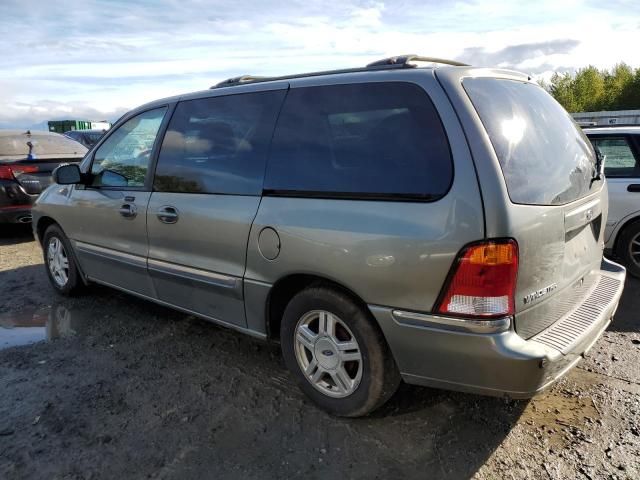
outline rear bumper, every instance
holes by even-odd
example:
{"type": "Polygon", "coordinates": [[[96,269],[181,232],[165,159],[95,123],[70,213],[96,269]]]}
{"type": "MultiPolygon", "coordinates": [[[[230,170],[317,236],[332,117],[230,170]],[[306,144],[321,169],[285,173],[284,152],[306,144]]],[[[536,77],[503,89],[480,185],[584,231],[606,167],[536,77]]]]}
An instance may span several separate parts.
{"type": "Polygon", "coordinates": [[[0,223],[31,223],[31,207],[37,198],[37,195],[28,195],[16,182],[5,180],[0,180],[0,223]]]}
{"type": "Polygon", "coordinates": [[[471,329],[463,330],[457,326],[444,324],[441,318],[426,314],[408,314],[377,306],[369,306],[383,330],[404,379],[408,383],[483,394],[516,398],[529,398],[559,379],[580,360],[607,328],[616,310],[624,286],[625,268],[603,258],[597,283],[583,303],[578,305],[555,323],[529,340],[525,340],[513,331],[513,325],[496,324],[495,333],[478,333],[471,329]]]}

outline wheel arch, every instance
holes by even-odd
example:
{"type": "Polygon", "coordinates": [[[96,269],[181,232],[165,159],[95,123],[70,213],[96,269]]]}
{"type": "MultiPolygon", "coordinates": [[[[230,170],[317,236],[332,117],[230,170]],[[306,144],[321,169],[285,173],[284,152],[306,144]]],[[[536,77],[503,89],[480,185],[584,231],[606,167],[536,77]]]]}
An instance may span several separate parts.
{"type": "Polygon", "coordinates": [[[636,223],[640,223],[640,212],[636,212],[628,218],[624,220],[624,222],[619,225],[615,232],[614,241],[613,245],[612,252],[617,255],[618,250],[619,246],[619,242],[620,238],[625,230],[626,229],[636,223]]]}
{"type": "Polygon", "coordinates": [[[376,326],[380,328],[366,302],[354,292],[343,284],[319,275],[302,273],[294,273],[285,276],[277,280],[270,289],[265,306],[266,331],[268,339],[272,340],[279,341],[282,316],[287,305],[292,298],[301,291],[314,286],[324,286],[334,289],[343,293],[366,311],[376,326]]]}
{"type": "Polygon", "coordinates": [[[42,245],[44,238],[44,234],[47,229],[50,226],[54,224],[58,225],[58,227],[63,228],[51,217],[47,216],[43,216],[38,219],[36,226],[36,231],[40,244],[42,245]]]}

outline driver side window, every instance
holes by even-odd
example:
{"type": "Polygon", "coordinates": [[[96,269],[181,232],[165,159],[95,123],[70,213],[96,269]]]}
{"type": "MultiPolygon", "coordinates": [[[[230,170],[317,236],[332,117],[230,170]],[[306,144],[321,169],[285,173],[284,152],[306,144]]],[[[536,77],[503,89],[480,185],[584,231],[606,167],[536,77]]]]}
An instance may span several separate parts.
{"type": "Polygon", "coordinates": [[[143,187],[146,175],[149,166],[151,154],[159,129],[167,109],[163,107],[142,113],[130,119],[115,130],[97,150],[91,168],[91,173],[93,177],[92,186],[131,187],[143,187]]]}

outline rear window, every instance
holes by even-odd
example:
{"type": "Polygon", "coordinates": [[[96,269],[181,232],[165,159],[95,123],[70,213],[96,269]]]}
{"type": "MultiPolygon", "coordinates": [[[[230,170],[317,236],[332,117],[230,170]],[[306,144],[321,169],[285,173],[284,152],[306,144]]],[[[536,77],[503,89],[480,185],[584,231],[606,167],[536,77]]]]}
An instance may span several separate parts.
{"type": "Polygon", "coordinates": [[[30,151],[29,141],[32,145],[31,154],[35,156],[42,155],[46,156],[55,155],[62,157],[82,157],[88,151],[85,147],[79,143],[62,135],[53,133],[21,133],[9,134],[0,135],[0,158],[5,157],[19,159],[23,159],[27,157],[30,151]]]}
{"type": "Polygon", "coordinates": [[[463,81],[463,85],[481,119],[493,145],[504,175],[509,195],[513,203],[547,205],[562,205],[587,195],[592,187],[592,179],[595,169],[595,155],[589,141],[567,112],[543,89],[533,84],[512,80],[489,78],[468,78],[463,81]]]}
{"type": "Polygon", "coordinates": [[[393,82],[294,88],[288,92],[275,132],[264,185],[266,193],[287,195],[316,196],[327,198],[404,198],[422,200],[438,199],[447,192],[452,179],[452,162],[447,138],[435,108],[423,89],[411,83],[393,82]]]}

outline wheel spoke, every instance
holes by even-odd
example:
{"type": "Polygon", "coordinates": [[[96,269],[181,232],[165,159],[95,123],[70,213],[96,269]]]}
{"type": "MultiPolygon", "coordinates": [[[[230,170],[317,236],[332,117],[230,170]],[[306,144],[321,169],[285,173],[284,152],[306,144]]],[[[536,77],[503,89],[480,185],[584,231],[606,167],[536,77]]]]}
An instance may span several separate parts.
{"type": "Polygon", "coordinates": [[[62,257],[60,263],[61,268],[66,269],[68,269],[69,265],[68,260],[68,258],[64,257],[62,257]]]}
{"type": "Polygon", "coordinates": [[[339,367],[338,369],[333,372],[331,372],[331,376],[335,383],[337,388],[344,393],[348,392],[351,388],[351,384],[352,382],[350,378],[346,372],[343,367],[339,367]]]}
{"type": "Polygon", "coordinates": [[[322,311],[319,315],[319,332],[331,336],[335,336],[335,319],[332,314],[328,312],[322,311]]]}
{"type": "Polygon", "coordinates": [[[296,337],[297,341],[298,341],[308,349],[313,352],[314,345],[317,335],[306,325],[300,325],[297,330],[296,337]]]}
{"type": "Polygon", "coordinates": [[[52,241],[49,243],[48,252],[48,257],[49,261],[53,260],[54,257],[56,252],[55,251],[55,245],[54,241],[52,241]]]}
{"type": "Polygon", "coordinates": [[[351,340],[351,341],[336,342],[336,345],[339,351],[343,351],[358,350],[358,345],[355,341],[351,340]]]}
{"type": "Polygon", "coordinates": [[[325,371],[320,368],[317,368],[315,372],[313,374],[310,379],[312,383],[318,383],[322,377],[325,371]]]}
{"type": "Polygon", "coordinates": [[[313,358],[305,369],[305,374],[308,376],[312,376],[312,375],[317,368],[318,366],[317,362],[315,358],[313,358]]]}
{"type": "Polygon", "coordinates": [[[338,356],[342,362],[357,361],[361,361],[361,355],[359,351],[358,344],[352,340],[353,341],[337,342],[336,344],[338,351],[338,356]]]}
{"type": "Polygon", "coordinates": [[[359,352],[355,351],[356,352],[340,352],[338,353],[339,357],[342,362],[359,361],[361,361],[361,356],[359,352]]]}

